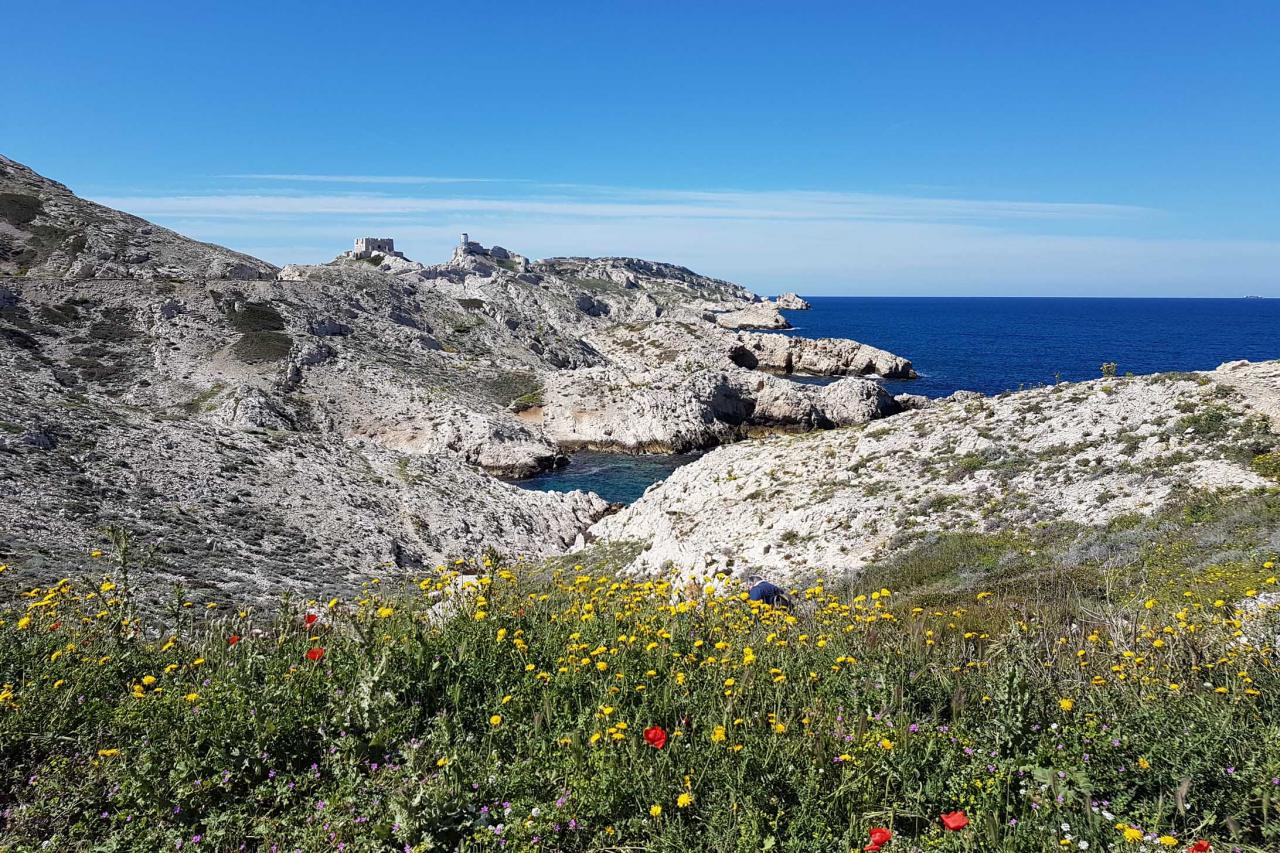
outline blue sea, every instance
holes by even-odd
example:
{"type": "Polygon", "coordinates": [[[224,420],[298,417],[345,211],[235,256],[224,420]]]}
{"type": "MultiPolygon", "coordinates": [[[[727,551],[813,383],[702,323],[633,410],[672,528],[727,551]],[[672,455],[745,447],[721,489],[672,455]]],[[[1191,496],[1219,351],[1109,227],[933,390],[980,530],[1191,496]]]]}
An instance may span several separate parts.
{"type": "MultiPolygon", "coordinates": [[[[1280,299],[1161,299],[905,297],[808,297],[812,310],[784,312],[795,328],[784,334],[813,338],[848,337],[911,359],[920,377],[914,380],[893,380],[883,383],[891,393],[911,392],[937,398],[965,388],[989,393],[1099,377],[1102,362],[1116,362],[1120,374],[1213,369],[1223,362],[1239,359],[1260,360],[1280,358],[1280,299]]],[[[651,484],[666,477],[677,466],[697,457],[629,456],[585,452],[575,455],[567,467],[521,482],[523,487],[548,490],[590,489],[613,501],[629,504],[651,484]]],[[[796,377],[797,381],[826,381],[796,377]]]]}
{"type": "Polygon", "coordinates": [[[1102,362],[1116,362],[1120,374],[1211,369],[1228,360],[1280,358],[1280,299],[1174,299],[906,297],[811,297],[812,310],[783,312],[795,328],[784,333],[804,337],[849,337],[911,359],[921,378],[884,383],[891,392],[944,396],[962,388],[989,394],[1050,383],[1098,378],[1102,362]]]}

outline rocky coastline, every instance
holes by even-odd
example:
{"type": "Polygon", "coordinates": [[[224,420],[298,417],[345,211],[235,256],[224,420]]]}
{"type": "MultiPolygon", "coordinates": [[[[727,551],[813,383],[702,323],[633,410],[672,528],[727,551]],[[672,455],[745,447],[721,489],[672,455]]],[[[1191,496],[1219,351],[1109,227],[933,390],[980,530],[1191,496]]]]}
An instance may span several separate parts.
{"type": "Polygon", "coordinates": [[[0,158],[0,378],[8,392],[0,400],[0,512],[21,521],[0,532],[0,559],[61,571],[58,566],[84,559],[105,526],[126,526],[157,547],[161,576],[183,583],[233,584],[254,597],[314,583],[303,565],[332,565],[334,585],[347,585],[383,566],[404,568],[444,561],[485,548],[536,558],[563,551],[610,508],[594,494],[529,492],[502,482],[564,464],[568,451],[587,447],[627,453],[701,450],[756,436],[854,425],[897,412],[901,406],[863,375],[911,375],[911,362],[854,341],[808,341],[757,331],[788,327],[775,305],[736,285],[672,264],[628,258],[531,258],[466,239],[443,264],[422,264],[394,251],[345,251],[327,264],[274,266],[95,204],[11,160],[0,158]],[[845,378],[824,387],[797,384],[779,376],[794,371],[845,378]],[[285,541],[303,543],[284,557],[285,541]]]}
{"type": "Polygon", "coordinates": [[[609,552],[634,571],[759,573],[798,579],[823,571],[849,578],[915,538],[943,531],[996,532],[1046,523],[1105,524],[1127,514],[1150,514],[1187,492],[1275,488],[1280,372],[1276,362],[1230,364],[1211,372],[1103,379],[988,397],[964,391],[942,401],[886,392],[875,379],[915,377],[910,360],[855,340],[790,337],[780,310],[807,310],[793,293],[769,303],[740,286],[667,263],[619,257],[535,259],[466,239],[443,264],[420,264],[393,250],[344,252],[329,263],[276,267],[94,204],[11,160],[0,158],[0,517],[0,560],[58,577],[82,564],[107,527],[125,527],[150,546],[157,582],[213,588],[264,601],[286,590],[349,589],[381,571],[409,571],[486,551],[532,559],[609,552]],[[561,466],[573,450],[679,453],[712,449],[626,507],[611,506],[593,492],[533,492],[505,482],[561,466]],[[795,375],[830,377],[827,385],[791,381],[795,375]]]}

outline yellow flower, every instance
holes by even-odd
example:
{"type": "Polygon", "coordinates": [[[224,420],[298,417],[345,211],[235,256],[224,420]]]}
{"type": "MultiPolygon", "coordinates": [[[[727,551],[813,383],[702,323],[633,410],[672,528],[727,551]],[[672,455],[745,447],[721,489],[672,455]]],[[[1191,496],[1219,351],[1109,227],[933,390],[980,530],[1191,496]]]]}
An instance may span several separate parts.
{"type": "Polygon", "coordinates": [[[722,725],[716,725],[710,737],[711,741],[717,743],[724,742],[727,738],[726,728],[722,725]]]}
{"type": "Polygon", "coordinates": [[[200,698],[198,693],[194,692],[190,692],[184,696],[185,700],[192,703],[196,702],[200,698]]]}
{"type": "Polygon", "coordinates": [[[156,683],[156,677],[149,675],[144,675],[141,679],[141,683],[145,686],[150,686],[156,683]]]}
{"type": "Polygon", "coordinates": [[[781,734],[786,733],[787,727],[783,722],[778,722],[774,724],[773,728],[776,733],[781,734]]]}
{"type": "Polygon", "coordinates": [[[662,807],[657,804],[653,804],[649,809],[649,815],[655,818],[660,817],[662,811],[662,807]]]}
{"type": "Polygon", "coordinates": [[[603,672],[607,671],[609,667],[607,662],[602,660],[597,662],[595,666],[598,671],[603,672]]]}
{"type": "Polygon", "coordinates": [[[879,741],[879,746],[884,750],[888,751],[893,749],[895,745],[893,741],[887,738],[884,738],[879,741]]]}
{"type": "Polygon", "coordinates": [[[376,613],[377,618],[384,619],[393,615],[394,609],[390,607],[383,606],[378,609],[376,613]]]}
{"type": "Polygon", "coordinates": [[[61,687],[65,683],[65,679],[58,679],[52,684],[53,689],[57,689],[61,687]]]}
{"type": "Polygon", "coordinates": [[[105,593],[115,589],[116,585],[110,581],[104,581],[100,586],[100,591],[105,593]]]}
{"type": "Polygon", "coordinates": [[[105,749],[99,749],[96,754],[101,757],[112,757],[120,754],[120,749],[116,748],[109,748],[105,749]]]}
{"type": "Polygon", "coordinates": [[[1137,762],[1139,769],[1145,770],[1150,769],[1151,766],[1149,761],[1144,757],[1140,757],[1137,762]]]}
{"type": "Polygon", "coordinates": [[[103,557],[103,552],[98,549],[93,549],[90,553],[90,557],[96,559],[103,557]]]}
{"type": "Polygon", "coordinates": [[[494,714],[489,718],[489,722],[492,727],[496,727],[500,725],[503,720],[502,716],[498,714],[494,714]]]}
{"type": "Polygon", "coordinates": [[[1058,703],[1060,708],[1063,712],[1071,712],[1074,707],[1074,701],[1069,698],[1061,698],[1058,703]]]}
{"type": "Polygon", "coordinates": [[[17,630],[25,630],[30,625],[31,621],[31,616],[24,616],[19,618],[17,622],[17,630]]]}
{"type": "Polygon", "coordinates": [[[688,792],[683,792],[678,797],[676,802],[678,808],[685,808],[691,805],[694,799],[692,794],[688,792]]]}
{"type": "Polygon", "coordinates": [[[1124,840],[1130,843],[1136,843],[1141,841],[1143,837],[1142,831],[1134,827],[1126,827],[1123,831],[1124,840]]]}
{"type": "Polygon", "coordinates": [[[1160,845],[1167,847],[1175,847],[1178,843],[1177,839],[1168,835],[1162,835],[1157,840],[1160,845]]]}

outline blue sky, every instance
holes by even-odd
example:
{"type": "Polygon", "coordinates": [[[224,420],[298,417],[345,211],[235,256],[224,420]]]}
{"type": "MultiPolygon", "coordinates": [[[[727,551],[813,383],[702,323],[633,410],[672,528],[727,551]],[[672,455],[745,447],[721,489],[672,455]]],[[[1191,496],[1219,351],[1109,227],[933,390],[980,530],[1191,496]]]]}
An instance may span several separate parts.
{"type": "Polygon", "coordinates": [[[276,262],[327,260],[360,234],[392,235],[412,258],[441,261],[460,231],[535,257],[563,254],[634,255],[674,261],[769,292],[790,288],[808,294],[1280,295],[1280,4],[1272,2],[866,3],[773,2],[335,3],[0,2],[0,17],[25,38],[6,38],[0,61],[6,103],[0,113],[0,150],[87,196],[276,262]]]}

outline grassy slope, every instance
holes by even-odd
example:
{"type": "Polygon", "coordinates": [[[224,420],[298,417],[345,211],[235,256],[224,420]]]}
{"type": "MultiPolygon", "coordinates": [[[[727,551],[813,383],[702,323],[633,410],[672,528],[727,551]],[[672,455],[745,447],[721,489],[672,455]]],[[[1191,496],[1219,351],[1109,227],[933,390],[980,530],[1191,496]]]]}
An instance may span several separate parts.
{"type": "Polygon", "coordinates": [[[1272,561],[1280,495],[1262,493],[1225,499],[1195,494],[1155,519],[1124,518],[1101,530],[1049,526],[996,538],[951,535],[922,539],[873,571],[859,587],[799,589],[793,613],[750,606],[731,588],[616,578],[608,570],[617,555],[601,551],[579,568],[469,565],[470,580],[442,570],[414,582],[374,584],[356,601],[285,604],[274,616],[176,598],[171,614],[133,615],[118,563],[110,586],[71,582],[18,597],[0,620],[0,848],[29,849],[50,838],[62,849],[144,850],[181,847],[325,850],[550,849],[581,850],[846,850],[866,845],[872,826],[891,827],[896,836],[886,850],[1040,851],[1087,841],[1094,850],[1143,845],[1181,849],[1203,836],[1219,850],[1272,851],[1280,844],[1280,682],[1274,670],[1274,616],[1255,604],[1277,589],[1272,561]],[[964,809],[970,827],[947,832],[938,815],[964,809]],[[656,750],[642,736],[646,726],[662,726],[669,741],[656,750]]]}

